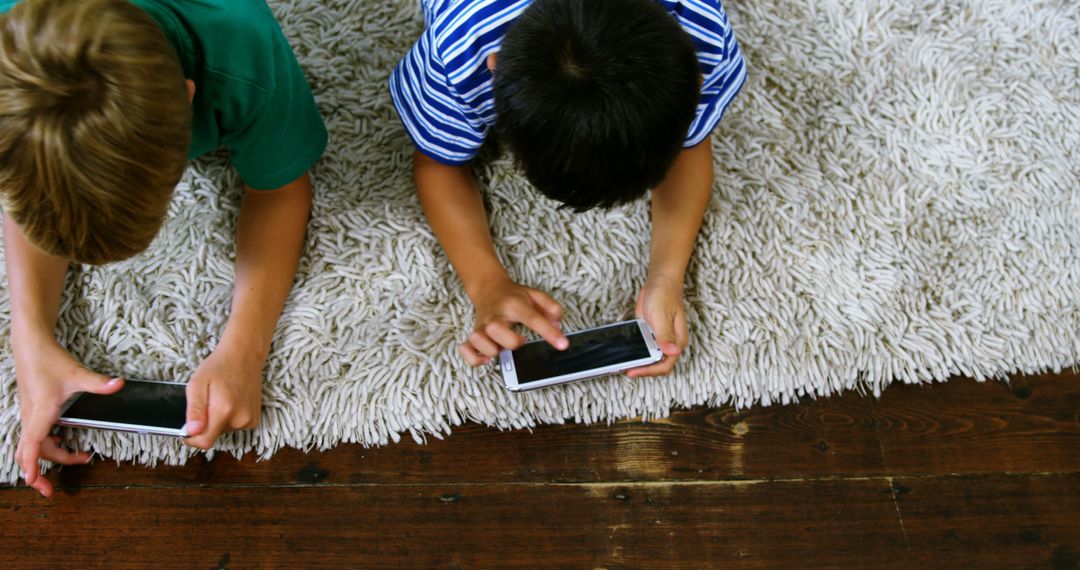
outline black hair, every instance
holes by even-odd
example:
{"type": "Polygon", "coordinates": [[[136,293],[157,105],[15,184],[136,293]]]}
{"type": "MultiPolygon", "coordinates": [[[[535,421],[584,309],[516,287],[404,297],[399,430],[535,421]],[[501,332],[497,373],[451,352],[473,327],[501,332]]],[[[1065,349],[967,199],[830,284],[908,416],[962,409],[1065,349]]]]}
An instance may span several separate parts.
{"type": "Polygon", "coordinates": [[[531,183],[545,195],[578,212],[615,206],[639,198],[662,180],[680,151],[695,112],[699,96],[700,70],[692,39],[669,13],[652,0],[535,0],[518,18],[503,37],[493,76],[497,134],[507,143],[531,183]]]}

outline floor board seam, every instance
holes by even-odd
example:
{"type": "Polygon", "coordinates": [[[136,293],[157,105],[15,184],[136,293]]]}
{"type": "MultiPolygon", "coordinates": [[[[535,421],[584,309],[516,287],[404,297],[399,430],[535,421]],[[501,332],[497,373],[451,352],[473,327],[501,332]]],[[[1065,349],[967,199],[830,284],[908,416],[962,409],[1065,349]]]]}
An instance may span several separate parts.
{"type": "MultiPolygon", "coordinates": [[[[915,479],[920,480],[962,478],[976,479],[994,477],[1016,478],[1023,477],[1031,478],[1080,475],[1080,471],[1049,472],[997,472],[929,474],[887,474],[860,476],[834,476],[803,478],[772,478],[705,480],[647,480],[591,481],[572,482],[568,481],[493,481],[487,482],[463,481],[400,483],[365,482],[355,483],[255,483],[216,484],[212,483],[198,484],[169,483],[163,484],[109,484],[74,486],[55,485],[57,490],[120,489],[162,489],[283,488],[338,488],[395,487],[399,488],[476,487],[514,486],[523,487],[557,486],[594,488],[630,486],[645,487],[702,486],[739,486],[796,483],[839,482],[858,482],[877,481],[891,483],[897,479],[915,479]]],[[[26,491],[25,487],[3,486],[0,491],[26,491]]]]}
{"type": "MultiPolygon", "coordinates": [[[[883,440],[880,431],[880,419],[877,412],[877,402],[872,400],[870,403],[871,414],[874,430],[874,436],[877,441],[879,452],[883,467],[887,472],[891,471],[887,457],[883,440]]],[[[889,491],[894,508],[897,515],[898,521],[904,541],[905,550],[911,550],[909,541],[898,500],[893,475],[888,478],[889,491]]]]}
{"type": "Polygon", "coordinates": [[[894,484],[894,480],[891,476],[888,480],[890,494],[893,505],[898,518],[899,525],[904,539],[905,550],[911,551],[910,544],[901,512],[900,506],[897,499],[896,488],[894,484]]]}

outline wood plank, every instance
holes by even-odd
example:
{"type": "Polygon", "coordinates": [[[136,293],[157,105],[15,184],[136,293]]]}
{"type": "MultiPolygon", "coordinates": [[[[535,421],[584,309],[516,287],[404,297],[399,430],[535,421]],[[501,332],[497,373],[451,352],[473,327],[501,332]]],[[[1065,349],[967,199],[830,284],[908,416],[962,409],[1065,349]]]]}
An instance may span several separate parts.
{"type": "Polygon", "coordinates": [[[779,478],[882,472],[883,466],[869,399],[848,395],[789,405],[746,410],[698,408],[646,423],[629,419],[610,425],[554,425],[504,432],[476,425],[464,425],[443,441],[432,438],[423,446],[410,440],[377,449],[345,444],[327,452],[304,453],[293,449],[280,450],[269,462],[220,456],[208,463],[201,455],[184,468],[162,466],[152,469],[103,461],[91,466],[70,467],[50,476],[66,487],[111,485],[326,484],[429,482],[554,482],[722,480],[768,477],[779,478]]]}
{"type": "Polygon", "coordinates": [[[1080,474],[1037,476],[1007,476],[999,475],[897,479],[893,482],[906,536],[915,562],[929,568],[953,567],[988,568],[1077,568],[1080,555],[1080,474]],[[941,563],[947,560],[955,560],[957,564],[941,563]]]}
{"type": "Polygon", "coordinates": [[[610,425],[559,425],[504,432],[476,425],[461,426],[449,438],[419,445],[411,441],[369,450],[352,444],[309,454],[290,449],[279,451],[269,462],[220,456],[210,463],[198,457],[185,467],[160,466],[153,469],[104,461],[88,467],[67,468],[51,477],[65,487],[112,485],[320,484],[438,482],[530,482],[675,481],[873,475],[907,475],[993,472],[1080,472],[1080,381],[1070,372],[1014,380],[1011,388],[1000,382],[979,383],[963,379],[930,386],[894,386],[878,401],[853,393],[783,406],[760,407],[744,410],[699,408],[647,423],[627,420],[610,425]]]}
{"type": "Polygon", "coordinates": [[[888,473],[905,475],[963,473],[1038,472],[1072,473],[1080,471],[1080,375],[1071,370],[1056,374],[1030,377],[1016,376],[1008,385],[996,382],[982,384],[966,379],[953,380],[944,385],[890,387],[873,406],[873,415],[879,426],[879,433],[888,473]]]}
{"type": "Polygon", "coordinates": [[[832,567],[894,563],[908,554],[887,479],[873,479],[779,482],[579,484],[496,484],[376,485],[257,488],[248,487],[90,488],[51,502],[11,488],[0,492],[0,541],[22,547],[0,549],[0,567],[310,568],[325,567],[494,568],[607,568],[832,567]]]}

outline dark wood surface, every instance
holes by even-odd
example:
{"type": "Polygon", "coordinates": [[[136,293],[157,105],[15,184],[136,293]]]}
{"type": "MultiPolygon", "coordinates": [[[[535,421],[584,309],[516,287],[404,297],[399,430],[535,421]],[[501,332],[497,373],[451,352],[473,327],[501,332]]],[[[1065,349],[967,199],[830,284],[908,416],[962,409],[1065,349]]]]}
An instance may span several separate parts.
{"type": "Polygon", "coordinates": [[[59,486],[56,497],[45,501],[25,488],[0,488],[0,567],[312,568],[317,567],[452,568],[1001,567],[1076,568],[1080,555],[1080,375],[1064,373],[983,383],[960,379],[932,386],[892,386],[878,399],[852,394],[747,410],[697,408],[652,422],[625,421],[610,425],[566,425],[505,432],[471,424],[421,446],[410,441],[372,450],[349,444],[318,454],[285,449],[270,460],[198,459],[183,467],[146,468],[105,462],[49,474],[59,486]]]}

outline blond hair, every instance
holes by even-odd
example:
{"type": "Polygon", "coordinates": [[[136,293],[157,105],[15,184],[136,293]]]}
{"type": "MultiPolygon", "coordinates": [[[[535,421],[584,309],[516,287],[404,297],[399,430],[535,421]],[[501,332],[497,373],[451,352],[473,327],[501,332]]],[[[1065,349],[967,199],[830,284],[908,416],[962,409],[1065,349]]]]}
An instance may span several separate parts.
{"type": "Polygon", "coordinates": [[[190,138],[190,108],[184,74],[173,46],[150,16],[125,0],[24,0],[0,19],[0,202],[30,242],[50,253],[85,263],[98,264],[124,259],[145,250],[160,228],[173,190],[184,170],[190,138]]]}

